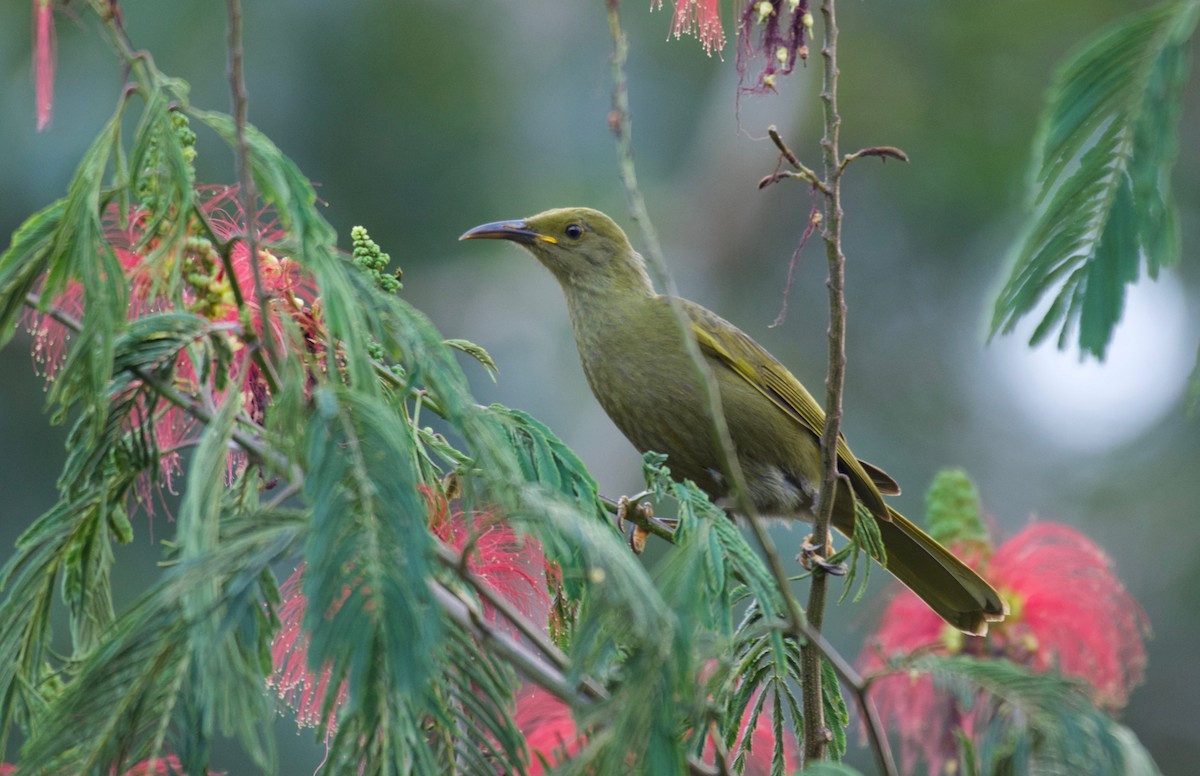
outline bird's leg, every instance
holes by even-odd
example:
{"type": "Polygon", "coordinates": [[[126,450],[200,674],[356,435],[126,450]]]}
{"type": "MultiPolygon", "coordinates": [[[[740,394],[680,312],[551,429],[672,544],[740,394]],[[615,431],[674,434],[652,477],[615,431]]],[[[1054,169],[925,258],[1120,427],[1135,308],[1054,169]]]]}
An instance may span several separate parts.
{"type": "Polygon", "coordinates": [[[842,576],[848,572],[845,564],[829,562],[827,558],[833,554],[833,539],[831,531],[827,531],[824,543],[818,545],[813,543],[814,537],[810,533],[802,542],[798,560],[806,570],[812,570],[818,568],[831,575],[842,576]]]}
{"type": "MultiPolygon", "coordinates": [[[[826,560],[833,555],[833,541],[831,529],[827,528],[823,543],[815,544],[813,534],[808,535],[802,543],[798,559],[804,568],[808,570],[820,569],[826,573],[837,576],[844,576],[847,572],[847,567],[843,564],[830,562],[826,560]]],[[[850,485],[849,480],[843,472],[837,472],[837,480],[836,485],[840,486],[844,484],[848,489],[850,485]]]]}

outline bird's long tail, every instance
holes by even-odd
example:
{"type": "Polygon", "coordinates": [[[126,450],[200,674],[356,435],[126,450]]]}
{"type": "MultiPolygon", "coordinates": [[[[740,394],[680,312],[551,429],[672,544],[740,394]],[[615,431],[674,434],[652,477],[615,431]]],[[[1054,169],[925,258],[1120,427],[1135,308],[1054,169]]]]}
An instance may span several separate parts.
{"type": "Polygon", "coordinates": [[[987,633],[987,623],[1002,620],[1007,613],[1007,606],[993,587],[965,563],[902,515],[889,507],[890,521],[877,521],[887,555],[886,567],[895,577],[913,591],[947,622],[967,633],[981,635],[987,633]]]}

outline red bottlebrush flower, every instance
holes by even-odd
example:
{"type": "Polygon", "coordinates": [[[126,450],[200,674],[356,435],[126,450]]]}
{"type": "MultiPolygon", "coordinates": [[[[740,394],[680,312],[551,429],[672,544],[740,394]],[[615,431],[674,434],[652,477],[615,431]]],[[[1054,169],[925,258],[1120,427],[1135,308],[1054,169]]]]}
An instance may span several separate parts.
{"type": "MultiPolygon", "coordinates": [[[[269,209],[254,215],[259,238],[257,263],[271,311],[269,328],[265,327],[260,302],[255,293],[254,268],[246,242],[238,240],[229,252],[234,278],[245,299],[248,321],[241,321],[231,285],[222,260],[199,223],[190,224],[186,245],[176,252],[161,252],[158,237],[147,229],[163,230],[147,210],[136,207],[123,214],[114,202],[103,215],[104,235],[123,269],[129,289],[129,320],[176,306],[168,289],[172,273],[178,272],[185,279],[179,292],[185,308],[213,321],[215,327],[223,328],[230,357],[227,367],[228,385],[219,385],[217,372],[206,364],[193,364],[193,355],[186,350],[178,353],[173,378],[176,389],[187,395],[201,391],[200,374],[208,375],[206,389],[219,401],[235,389],[243,395],[248,416],[261,421],[270,398],[260,367],[251,360],[249,341],[271,337],[275,342],[284,343],[283,316],[288,316],[315,341],[317,293],[313,281],[294,260],[273,256],[265,246],[287,236],[269,209]]],[[[192,443],[197,421],[179,407],[142,407],[131,416],[138,422],[153,417],[155,441],[162,452],[161,469],[167,489],[180,466],[178,449],[192,443]]],[[[227,241],[243,235],[248,220],[240,205],[237,186],[204,186],[196,193],[209,227],[218,240],[227,241]]],[[[48,379],[53,379],[62,363],[70,335],[68,329],[48,315],[28,314],[25,319],[33,336],[34,361],[48,379]]],[[[86,303],[80,286],[73,282],[52,302],[56,310],[78,320],[86,303]]],[[[154,507],[148,478],[143,478],[138,487],[139,500],[149,512],[154,507]]],[[[231,454],[230,469],[231,476],[242,459],[231,454]]]]}
{"type": "MultiPolygon", "coordinates": [[[[467,515],[451,506],[444,495],[422,485],[421,491],[429,505],[432,531],[441,540],[458,551],[468,553],[467,567],[474,576],[485,583],[530,621],[543,626],[548,620],[551,608],[551,600],[548,590],[546,567],[547,562],[539,545],[529,537],[519,537],[509,526],[496,522],[487,512],[478,512],[467,515]]],[[[516,636],[517,632],[484,603],[484,616],[516,636]]]]}
{"type": "MultiPolygon", "coordinates": [[[[551,607],[546,581],[544,556],[539,545],[533,539],[518,537],[512,529],[484,511],[468,514],[452,507],[445,497],[422,485],[420,490],[429,504],[431,530],[444,543],[468,554],[467,567],[472,573],[533,622],[545,628],[551,607]]],[[[303,628],[307,601],[302,591],[302,565],[280,587],[282,603],[278,613],[282,626],[272,645],[274,671],[268,683],[285,703],[296,711],[298,725],[317,727],[329,688],[330,670],[326,667],[316,676],[309,669],[307,651],[309,640],[303,628]]],[[[507,630],[511,626],[485,604],[484,617],[507,630]]],[[[341,686],[336,706],[344,703],[346,688],[341,686]]]]}
{"type": "Polygon", "coordinates": [[[579,735],[570,709],[565,702],[537,685],[527,685],[517,692],[514,720],[517,727],[525,736],[526,744],[530,757],[529,776],[539,776],[577,754],[584,744],[584,739],[579,735]]]}
{"type": "MultiPolygon", "coordinates": [[[[725,35],[720,19],[720,0],[676,0],[672,23],[672,32],[677,39],[686,33],[695,36],[701,43],[710,56],[714,49],[719,53],[725,45],[725,35]]],[[[657,7],[661,9],[662,4],[660,0],[657,7]]]]}
{"type": "Polygon", "coordinates": [[[152,761],[146,761],[136,764],[125,772],[122,776],[185,776],[179,759],[173,755],[163,758],[158,758],[152,761]]]}
{"type": "Polygon", "coordinates": [[[52,112],[56,50],[52,0],[33,0],[34,28],[33,68],[35,83],[37,129],[41,132],[49,123],[52,112]]]}
{"type": "MultiPolygon", "coordinates": [[[[944,623],[909,590],[900,590],[887,608],[880,626],[859,659],[865,674],[885,670],[887,660],[920,651],[1006,659],[1038,671],[1053,671],[1085,681],[1097,706],[1113,712],[1126,704],[1132,688],[1142,680],[1146,660],[1143,636],[1149,631],[1145,614],[1116,576],[1110,558],[1088,538],[1071,527],[1051,522],[1035,522],[998,548],[988,561],[973,559],[1010,605],[1010,615],[983,637],[965,636],[944,623]]],[[[883,719],[896,725],[902,740],[903,769],[910,772],[920,757],[928,764],[930,774],[937,774],[955,751],[954,730],[972,731],[975,712],[948,693],[939,692],[927,675],[896,674],[877,678],[870,691],[883,719]]]]}
{"type": "MultiPolygon", "coordinates": [[[[578,731],[570,709],[565,702],[537,685],[526,685],[517,693],[514,721],[520,731],[524,734],[531,761],[530,776],[542,776],[545,767],[554,768],[577,754],[587,741],[578,731]]],[[[751,749],[744,763],[744,776],[767,776],[771,773],[775,739],[770,702],[764,707],[748,740],[744,726],[735,742],[733,754],[747,746],[751,749]]],[[[784,739],[785,772],[791,772],[798,760],[794,742],[789,738],[784,739]]],[[[704,761],[712,766],[715,761],[713,740],[708,736],[704,751],[704,761]]],[[[743,721],[743,726],[747,725],[755,704],[753,700],[748,706],[743,721]]]]}
{"type": "Polygon", "coordinates": [[[756,93],[761,93],[774,90],[778,76],[791,74],[798,59],[807,61],[808,53],[807,40],[811,35],[813,20],[808,0],[748,0],[739,20],[737,65],[741,90],[756,93]],[[752,62],[763,59],[762,68],[752,86],[745,86],[746,78],[752,62]]]}
{"type": "MultiPolygon", "coordinates": [[[[308,601],[303,593],[303,564],[279,587],[282,602],[278,613],[282,625],[272,643],[273,673],[266,684],[276,691],[280,699],[296,712],[298,725],[308,727],[319,725],[330,678],[331,668],[325,667],[315,676],[308,667],[307,651],[309,638],[302,628],[308,601]]],[[[344,684],[338,691],[337,707],[345,702],[346,690],[344,684]]],[[[328,734],[332,735],[336,726],[331,719],[328,734]]]]}

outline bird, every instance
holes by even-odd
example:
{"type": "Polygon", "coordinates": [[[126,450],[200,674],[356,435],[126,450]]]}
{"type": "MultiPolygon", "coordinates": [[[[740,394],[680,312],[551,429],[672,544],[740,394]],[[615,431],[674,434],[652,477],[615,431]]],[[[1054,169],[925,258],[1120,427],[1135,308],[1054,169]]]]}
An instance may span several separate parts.
{"type": "MultiPolygon", "coordinates": [[[[639,451],[664,453],[673,477],[691,480],[718,503],[730,497],[730,487],[722,473],[724,457],[713,434],[705,394],[683,342],[670,298],[656,293],[642,258],[619,225],[600,211],[584,207],[555,208],[526,218],[486,223],[466,231],[459,240],[498,239],[515,243],[533,255],[560,282],[583,369],[594,396],[613,422],[639,451]]],[[[681,298],[676,300],[714,377],[731,438],[752,504],[762,516],[811,520],[818,503],[823,472],[820,439],[826,414],[811,394],[787,368],[742,330],[699,304],[681,298]]],[[[900,494],[899,485],[882,470],[855,457],[842,436],[837,445],[839,479],[832,515],[832,526],[848,537],[854,534],[856,500],[875,518],[885,549],[885,568],[951,625],[969,634],[984,635],[989,622],[1003,620],[1008,608],[996,590],[974,570],[885,502],[883,496],[900,494]]]]}

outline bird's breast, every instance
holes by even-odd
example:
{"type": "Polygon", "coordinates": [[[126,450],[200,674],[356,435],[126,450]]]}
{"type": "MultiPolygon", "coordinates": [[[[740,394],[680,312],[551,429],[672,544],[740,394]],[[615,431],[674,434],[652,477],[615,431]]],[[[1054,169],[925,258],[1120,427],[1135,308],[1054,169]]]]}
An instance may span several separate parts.
{"type": "MultiPolygon", "coordinates": [[[[661,297],[644,312],[625,310],[625,315],[592,315],[593,325],[583,326],[572,316],[583,368],[594,395],[614,423],[638,450],[667,453],[667,464],[676,478],[693,480],[716,500],[727,494],[721,455],[714,436],[706,398],[672,313],[661,297]]],[[[782,516],[804,517],[811,511],[817,492],[809,473],[819,464],[819,448],[809,434],[744,379],[720,363],[710,360],[729,428],[755,504],[762,512],[782,516]]]]}

